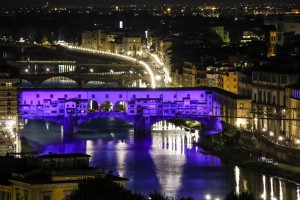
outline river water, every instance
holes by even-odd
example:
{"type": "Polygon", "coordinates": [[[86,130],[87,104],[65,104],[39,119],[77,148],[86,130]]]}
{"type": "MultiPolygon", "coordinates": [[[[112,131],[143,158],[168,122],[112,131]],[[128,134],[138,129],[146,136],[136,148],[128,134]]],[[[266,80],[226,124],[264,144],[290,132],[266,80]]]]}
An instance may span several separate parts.
{"type": "Polygon", "coordinates": [[[192,145],[192,141],[197,139],[197,134],[193,134],[182,129],[170,123],[162,122],[155,124],[152,128],[151,136],[139,136],[134,134],[132,125],[124,121],[112,118],[94,120],[78,127],[73,139],[66,139],[62,132],[62,127],[56,124],[44,121],[32,120],[27,121],[22,132],[22,136],[26,137],[34,148],[42,154],[51,153],[85,153],[91,155],[90,165],[98,167],[105,170],[113,170],[115,175],[119,175],[128,178],[127,188],[145,195],[155,191],[160,192],[171,199],[180,199],[180,197],[192,197],[196,200],[204,200],[209,194],[212,200],[223,199],[229,192],[234,191],[236,192],[249,191],[255,195],[257,199],[272,200],[300,200],[299,187],[296,183],[286,181],[280,178],[267,176],[235,167],[227,167],[222,164],[221,160],[214,156],[206,155],[201,148],[192,145]]]}

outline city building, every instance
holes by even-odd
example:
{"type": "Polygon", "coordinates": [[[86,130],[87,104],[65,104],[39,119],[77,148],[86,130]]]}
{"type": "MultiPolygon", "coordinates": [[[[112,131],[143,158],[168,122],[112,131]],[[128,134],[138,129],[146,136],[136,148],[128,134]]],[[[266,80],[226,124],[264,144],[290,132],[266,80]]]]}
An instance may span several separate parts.
{"type": "Polygon", "coordinates": [[[183,74],[182,72],[183,81],[182,86],[185,87],[196,87],[197,70],[195,65],[193,63],[189,62],[184,62],[183,67],[183,74]]]}
{"type": "Polygon", "coordinates": [[[14,78],[9,78],[10,74],[8,73],[0,73],[0,132],[1,136],[7,140],[5,141],[11,143],[12,149],[7,149],[10,151],[20,152],[21,150],[19,138],[18,133],[19,128],[18,125],[18,88],[20,83],[20,79],[14,78]]]}
{"type": "Polygon", "coordinates": [[[220,36],[220,37],[224,43],[229,44],[230,42],[230,36],[229,32],[224,30],[224,26],[215,26],[217,27],[212,27],[212,29],[216,34],[220,36]]]}
{"type": "MultiPolygon", "coordinates": [[[[244,129],[250,129],[251,123],[251,97],[246,97],[235,94],[221,89],[216,89],[214,90],[218,91],[213,93],[213,99],[216,99],[218,103],[214,105],[215,109],[220,108],[219,112],[220,119],[227,124],[231,125],[232,126],[244,129]]],[[[223,123],[223,127],[223,128],[227,128],[224,125],[223,123]]]]}
{"type": "Polygon", "coordinates": [[[285,121],[287,133],[292,141],[297,144],[300,144],[300,85],[298,84],[296,85],[288,86],[286,90],[287,94],[288,94],[287,99],[286,114],[287,112],[286,118],[288,118],[289,119],[285,121]]]}
{"type": "Polygon", "coordinates": [[[234,69],[230,69],[227,67],[219,67],[221,68],[213,67],[207,67],[206,81],[207,86],[212,87],[217,87],[222,89],[239,95],[246,96],[251,96],[251,83],[249,79],[248,80],[248,75],[238,70],[234,69]]]}
{"type": "Polygon", "coordinates": [[[101,31],[99,30],[97,31],[86,31],[82,33],[82,46],[83,48],[94,49],[98,49],[99,45],[101,45],[101,31]]]}
{"type": "Polygon", "coordinates": [[[141,57],[142,55],[142,44],[141,37],[135,36],[123,36],[122,39],[122,48],[123,54],[134,57],[141,57]]]}
{"type": "Polygon", "coordinates": [[[135,57],[141,57],[142,55],[142,41],[141,37],[136,34],[132,33],[126,33],[121,29],[103,29],[105,30],[86,31],[82,33],[82,47],[85,48],[104,51],[109,52],[124,54],[125,55],[135,57]]]}
{"type": "MultiPolygon", "coordinates": [[[[289,132],[291,130],[287,126],[285,122],[287,117],[290,112],[288,105],[289,97],[290,97],[285,88],[289,85],[295,84],[299,82],[300,78],[300,74],[298,69],[282,67],[277,69],[275,66],[270,66],[266,67],[262,67],[260,70],[257,69],[253,71],[252,78],[252,107],[254,116],[253,125],[253,130],[259,132],[263,132],[270,133],[276,135],[284,135],[289,139],[293,133],[289,132]]],[[[291,96],[292,98],[297,96],[291,96]]],[[[295,104],[293,101],[291,103],[295,104]]]]}

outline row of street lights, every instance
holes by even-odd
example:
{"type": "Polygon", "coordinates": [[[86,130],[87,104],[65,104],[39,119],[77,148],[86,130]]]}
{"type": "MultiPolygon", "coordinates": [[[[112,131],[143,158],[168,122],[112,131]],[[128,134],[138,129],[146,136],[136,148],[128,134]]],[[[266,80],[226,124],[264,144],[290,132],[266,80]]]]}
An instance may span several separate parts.
{"type": "Polygon", "coordinates": [[[79,50],[80,51],[85,51],[90,53],[94,53],[106,55],[117,57],[121,59],[125,59],[125,60],[137,63],[141,65],[145,68],[149,75],[151,80],[151,87],[154,88],[155,88],[156,84],[156,80],[154,76],[154,74],[149,65],[145,63],[145,62],[135,58],[128,56],[115,53],[103,51],[90,49],[86,48],[79,47],[71,45],[66,46],[65,44],[65,47],[67,47],[71,49],[79,50]]]}

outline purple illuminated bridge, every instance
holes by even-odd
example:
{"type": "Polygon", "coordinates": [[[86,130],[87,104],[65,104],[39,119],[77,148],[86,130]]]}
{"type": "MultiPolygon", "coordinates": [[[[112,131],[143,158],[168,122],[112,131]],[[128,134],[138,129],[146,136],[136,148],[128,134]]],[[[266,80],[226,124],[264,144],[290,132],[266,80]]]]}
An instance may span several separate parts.
{"type": "Polygon", "coordinates": [[[60,89],[23,89],[19,94],[19,108],[20,114],[23,119],[37,119],[51,121],[60,124],[63,128],[65,134],[73,133],[76,126],[96,118],[111,117],[124,119],[134,124],[135,133],[151,133],[151,125],[159,121],[175,118],[182,118],[196,120],[200,122],[209,132],[218,132],[222,130],[221,118],[220,114],[222,109],[219,102],[220,98],[220,94],[215,89],[201,88],[183,88],[153,89],[123,89],[118,89],[60,89]]]}

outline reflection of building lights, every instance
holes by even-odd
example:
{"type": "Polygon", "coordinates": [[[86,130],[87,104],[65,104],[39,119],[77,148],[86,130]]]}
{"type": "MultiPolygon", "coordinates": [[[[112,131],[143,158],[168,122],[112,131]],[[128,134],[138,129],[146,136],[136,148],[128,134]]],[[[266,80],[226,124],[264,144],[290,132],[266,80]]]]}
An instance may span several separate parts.
{"type": "Polygon", "coordinates": [[[205,197],[206,200],[210,200],[211,199],[211,195],[210,194],[206,194],[205,197]]]}
{"type": "Polygon", "coordinates": [[[156,75],[155,78],[157,80],[161,80],[161,76],[160,75],[156,75]]]}
{"type": "Polygon", "coordinates": [[[236,194],[239,194],[240,192],[239,184],[240,180],[240,170],[238,166],[235,166],[235,170],[233,171],[235,171],[235,175],[236,187],[236,194]]]}
{"type": "Polygon", "coordinates": [[[266,195],[267,197],[266,193],[267,195],[266,190],[266,178],[264,174],[262,178],[263,178],[263,192],[261,196],[262,199],[266,200],[266,195]]]}

